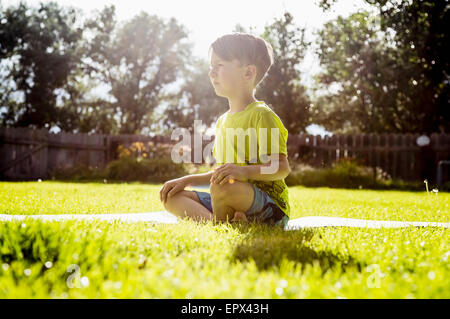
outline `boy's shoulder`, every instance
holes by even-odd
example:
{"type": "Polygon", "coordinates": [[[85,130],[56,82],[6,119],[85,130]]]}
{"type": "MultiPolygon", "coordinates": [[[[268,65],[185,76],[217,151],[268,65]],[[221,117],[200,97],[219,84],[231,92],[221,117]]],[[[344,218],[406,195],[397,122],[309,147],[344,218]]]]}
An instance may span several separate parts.
{"type": "Polygon", "coordinates": [[[269,112],[273,112],[273,111],[265,102],[261,101],[261,102],[256,104],[254,109],[254,112],[262,114],[269,112]]]}
{"type": "Polygon", "coordinates": [[[264,101],[260,101],[254,105],[248,113],[249,117],[267,115],[272,115],[272,114],[276,115],[272,108],[270,108],[264,101]]]}
{"type": "MultiPolygon", "coordinates": [[[[279,119],[279,117],[273,109],[268,106],[265,102],[261,101],[260,101],[254,105],[248,113],[247,111],[245,118],[249,121],[256,118],[259,120],[263,117],[275,117],[279,119]]],[[[217,125],[221,123],[226,119],[229,112],[227,111],[219,116],[216,122],[216,126],[217,125]]]]}
{"type": "Polygon", "coordinates": [[[263,117],[267,119],[267,118],[274,117],[279,120],[281,121],[280,117],[278,116],[274,110],[265,103],[259,103],[254,109],[255,113],[261,118],[263,117]]]}

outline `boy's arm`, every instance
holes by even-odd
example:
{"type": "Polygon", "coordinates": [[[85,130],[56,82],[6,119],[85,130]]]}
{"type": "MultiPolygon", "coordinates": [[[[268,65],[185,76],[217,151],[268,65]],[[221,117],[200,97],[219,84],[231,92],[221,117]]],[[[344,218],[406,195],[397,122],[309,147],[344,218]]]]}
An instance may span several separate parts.
{"type": "Polygon", "coordinates": [[[213,171],[212,179],[212,183],[214,183],[222,185],[226,183],[231,179],[243,181],[251,180],[269,181],[280,180],[285,178],[289,175],[290,171],[289,163],[285,154],[274,154],[269,157],[269,163],[267,164],[243,166],[239,166],[231,163],[222,165],[213,171]]]}
{"type": "Polygon", "coordinates": [[[201,185],[210,184],[210,180],[212,176],[213,172],[214,171],[209,171],[211,172],[208,172],[200,174],[195,174],[184,176],[183,178],[187,183],[188,185],[192,186],[201,185]]]}
{"type": "Polygon", "coordinates": [[[247,178],[253,180],[266,181],[281,180],[287,177],[291,171],[286,155],[282,154],[273,154],[269,156],[269,162],[266,164],[255,165],[245,166],[244,169],[245,169],[247,178]]]}

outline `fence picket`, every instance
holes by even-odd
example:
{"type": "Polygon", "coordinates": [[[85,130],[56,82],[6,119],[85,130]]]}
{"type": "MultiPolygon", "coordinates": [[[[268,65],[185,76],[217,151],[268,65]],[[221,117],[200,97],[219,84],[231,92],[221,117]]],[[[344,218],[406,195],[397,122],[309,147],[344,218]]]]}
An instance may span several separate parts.
{"type": "Polygon", "coordinates": [[[320,135],[316,135],[315,137],[314,135],[315,141],[315,145],[314,147],[316,151],[315,166],[322,167],[323,167],[323,143],[322,139],[320,135]]]}
{"type": "MultiPolygon", "coordinates": [[[[388,134],[387,137],[387,163],[390,163],[388,167],[389,173],[394,179],[397,175],[396,162],[398,160],[400,152],[398,151],[396,143],[396,138],[395,134],[388,134]]],[[[400,147],[403,145],[401,144],[398,146],[400,147]]]]}
{"type": "Polygon", "coordinates": [[[355,153],[354,148],[355,148],[354,141],[354,136],[352,135],[347,135],[346,138],[346,142],[348,151],[347,152],[347,156],[353,158],[355,153]]]}
{"type": "Polygon", "coordinates": [[[369,142],[370,146],[371,146],[369,150],[370,158],[370,166],[372,167],[373,171],[373,175],[374,181],[376,178],[377,156],[377,153],[376,148],[378,144],[378,135],[374,134],[370,134],[369,138],[369,142]]]}

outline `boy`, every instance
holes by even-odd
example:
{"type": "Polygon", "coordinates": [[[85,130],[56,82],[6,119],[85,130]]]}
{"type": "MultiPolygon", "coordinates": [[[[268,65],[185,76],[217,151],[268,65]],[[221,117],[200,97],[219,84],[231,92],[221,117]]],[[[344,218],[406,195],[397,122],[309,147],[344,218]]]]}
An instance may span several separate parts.
{"type": "Polygon", "coordinates": [[[288,133],[278,116],[263,101],[257,101],[254,96],[255,88],[264,78],[273,62],[273,49],[264,39],[249,34],[233,33],[219,38],[210,46],[210,79],[217,95],[228,99],[229,110],[220,116],[216,124],[216,135],[212,154],[219,166],[207,173],[190,175],[166,182],[160,192],[160,198],[166,210],[180,217],[189,217],[197,220],[242,221],[250,220],[284,227],[289,219],[290,210],[288,189],[284,181],[290,172],[286,144],[288,133]],[[184,190],[186,186],[202,185],[210,182],[210,193],[184,190]],[[234,137],[241,138],[243,131],[247,132],[245,139],[245,147],[234,142],[234,137]],[[251,151],[257,150],[256,157],[251,151]]]}

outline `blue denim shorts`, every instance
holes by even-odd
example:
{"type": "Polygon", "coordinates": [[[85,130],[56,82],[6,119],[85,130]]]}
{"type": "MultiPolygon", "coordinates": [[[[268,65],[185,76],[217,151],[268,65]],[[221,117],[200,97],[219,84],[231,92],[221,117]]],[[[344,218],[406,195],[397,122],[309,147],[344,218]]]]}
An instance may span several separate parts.
{"type": "MultiPolygon", "coordinates": [[[[270,196],[266,193],[254,185],[250,184],[254,189],[254,200],[249,210],[245,214],[248,220],[281,227],[285,228],[290,218],[278,207],[270,196]]],[[[194,191],[198,196],[201,203],[212,213],[212,205],[210,193],[198,191],[194,191]]]]}

